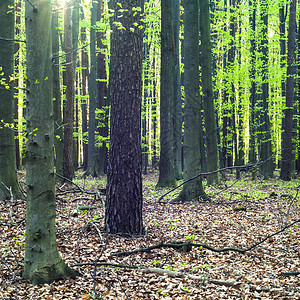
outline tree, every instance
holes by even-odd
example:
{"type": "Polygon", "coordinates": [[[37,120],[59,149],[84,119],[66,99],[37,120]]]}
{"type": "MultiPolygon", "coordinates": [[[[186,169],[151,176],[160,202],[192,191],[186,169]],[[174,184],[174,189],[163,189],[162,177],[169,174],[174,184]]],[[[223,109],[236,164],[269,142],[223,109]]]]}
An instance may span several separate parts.
{"type": "MultiPolygon", "coordinates": [[[[184,0],[184,54],[184,88],[185,96],[184,119],[184,175],[183,179],[186,180],[200,173],[201,172],[200,155],[200,141],[199,143],[200,126],[202,126],[200,118],[201,110],[201,106],[199,90],[199,61],[198,57],[199,49],[198,5],[198,1],[190,0],[184,0]]],[[[185,184],[179,195],[174,201],[187,201],[198,200],[199,198],[206,199],[208,198],[203,189],[201,176],[185,184]]]]}
{"type": "MultiPolygon", "coordinates": [[[[104,43],[106,36],[103,30],[96,33],[97,45],[99,49],[97,60],[97,75],[98,79],[97,86],[98,93],[97,93],[99,113],[97,119],[99,119],[98,130],[101,145],[97,155],[98,159],[98,175],[102,175],[106,174],[108,153],[107,141],[109,128],[108,127],[109,107],[107,93],[107,85],[106,62],[106,47],[104,43]]],[[[100,20],[104,12],[104,3],[102,0],[98,0],[97,13],[97,19],[100,20]]]]}
{"type": "Polygon", "coordinates": [[[262,102],[260,105],[260,117],[261,121],[260,128],[260,132],[263,133],[259,135],[260,139],[260,160],[267,161],[260,167],[260,171],[266,180],[273,176],[273,163],[270,158],[272,155],[271,129],[268,111],[269,90],[268,77],[269,56],[268,41],[269,38],[268,33],[268,0],[266,0],[261,2],[261,18],[263,23],[262,32],[262,40],[260,50],[261,48],[262,62],[262,102]]]}
{"type": "Polygon", "coordinates": [[[289,28],[288,31],[288,42],[287,69],[286,92],[286,97],[285,120],[285,124],[283,136],[283,143],[282,156],[280,178],[281,179],[286,181],[291,180],[292,158],[292,138],[293,116],[294,88],[294,77],[295,43],[296,21],[296,0],[292,0],[290,4],[289,28]]]}
{"type": "Polygon", "coordinates": [[[96,45],[96,32],[97,10],[97,2],[93,0],[91,11],[91,31],[90,36],[91,40],[90,49],[90,70],[88,83],[89,91],[89,112],[88,143],[88,162],[87,166],[86,175],[97,176],[97,162],[98,164],[95,145],[95,141],[96,119],[95,114],[97,106],[97,83],[96,79],[97,73],[97,68],[96,45]]]}
{"type": "Polygon", "coordinates": [[[124,0],[120,1],[113,1],[114,14],[111,41],[110,84],[111,115],[110,120],[110,138],[109,159],[107,181],[107,198],[105,214],[105,231],[111,233],[129,235],[142,234],[143,230],[142,219],[142,164],[141,141],[141,110],[142,88],[142,72],[143,38],[142,23],[140,22],[143,5],[143,0],[124,0]]]}
{"type": "Polygon", "coordinates": [[[32,0],[25,3],[26,24],[27,64],[27,103],[26,107],[27,125],[26,168],[27,199],[25,253],[23,277],[30,280],[33,284],[43,284],[75,274],[64,262],[60,256],[57,247],[55,231],[55,185],[54,162],[54,133],[52,87],[52,72],[51,17],[51,0],[32,0]]]}
{"type": "Polygon", "coordinates": [[[172,0],[161,0],[161,68],[160,81],[161,79],[160,88],[160,152],[159,173],[159,177],[157,185],[159,187],[170,186],[174,186],[176,182],[174,163],[174,138],[173,131],[172,100],[174,96],[173,81],[173,67],[174,63],[173,50],[173,41],[172,18],[172,0]]]}
{"type": "Polygon", "coordinates": [[[63,159],[63,176],[70,180],[73,178],[74,171],[73,170],[73,133],[74,111],[74,99],[75,95],[74,80],[75,78],[74,73],[75,71],[74,66],[73,55],[72,32],[72,25],[71,10],[71,6],[68,4],[64,11],[64,44],[66,59],[66,99],[64,113],[64,136],[63,159]]]}
{"type": "Polygon", "coordinates": [[[14,69],[14,12],[13,8],[14,4],[14,0],[5,0],[0,2],[0,14],[2,25],[0,29],[0,77],[0,156],[0,199],[8,199],[11,197],[9,189],[10,189],[14,198],[19,198],[21,195],[17,181],[16,166],[16,153],[14,136],[14,132],[12,128],[14,124],[14,86],[11,78],[13,77],[14,69]]]}
{"type": "MultiPolygon", "coordinates": [[[[206,137],[207,149],[207,163],[208,171],[213,171],[219,169],[218,151],[217,144],[217,133],[215,111],[214,99],[212,81],[212,55],[211,44],[210,23],[210,19],[209,0],[201,0],[200,3],[200,22],[201,44],[201,69],[202,73],[201,75],[203,98],[205,118],[206,137]]],[[[207,177],[208,184],[219,183],[219,177],[218,173],[216,173],[207,177]]]]}
{"type": "Polygon", "coordinates": [[[61,93],[60,78],[59,61],[60,63],[59,54],[59,34],[58,30],[59,22],[58,10],[54,10],[52,16],[52,44],[53,62],[52,66],[53,72],[53,105],[54,115],[55,153],[55,161],[56,173],[63,175],[63,143],[63,124],[61,106],[61,93]]]}
{"type": "Polygon", "coordinates": [[[172,0],[172,10],[173,32],[173,49],[174,47],[173,54],[173,102],[172,106],[173,112],[173,129],[174,141],[174,166],[175,176],[177,180],[182,179],[182,110],[181,87],[180,64],[179,48],[180,44],[179,40],[180,30],[180,0],[172,0]]]}

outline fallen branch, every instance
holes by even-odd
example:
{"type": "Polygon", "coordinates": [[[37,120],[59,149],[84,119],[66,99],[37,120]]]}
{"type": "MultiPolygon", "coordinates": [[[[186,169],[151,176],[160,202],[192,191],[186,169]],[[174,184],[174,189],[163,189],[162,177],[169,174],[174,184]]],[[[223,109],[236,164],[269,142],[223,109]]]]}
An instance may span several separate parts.
{"type": "Polygon", "coordinates": [[[254,244],[247,248],[243,249],[231,247],[224,248],[220,249],[216,249],[212,247],[205,244],[201,244],[188,242],[164,243],[162,243],[154,245],[144,248],[128,251],[113,253],[112,252],[111,256],[127,256],[133,254],[135,254],[141,252],[148,252],[154,249],[165,248],[172,248],[177,250],[186,252],[190,251],[193,247],[204,248],[211,251],[220,253],[221,252],[225,252],[232,251],[242,253],[244,253],[251,250],[257,246],[261,244],[271,237],[272,237],[282,232],[286,229],[292,226],[296,223],[300,222],[300,219],[296,220],[290,224],[284,227],[278,231],[267,236],[260,241],[254,244]]]}
{"type": "Polygon", "coordinates": [[[196,175],[184,181],[180,184],[162,195],[158,200],[158,202],[162,202],[160,201],[167,195],[180,187],[185,184],[202,176],[208,176],[217,173],[222,172],[228,170],[237,169],[241,169],[245,168],[249,169],[255,169],[259,167],[268,161],[273,157],[271,155],[271,157],[264,161],[255,163],[256,164],[248,164],[240,166],[234,166],[222,168],[214,171],[202,173],[196,175]]]}
{"type": "MultiPolygon", "coordinates": [[[[291,290],[273,289],[258,286],[244,282],[239,282],[235,279],[227,280],[228,281],[212,279],[206,276],[201,275],[197,275],[176,271],[169,270],[160,268],[149,268],[141,266],[119,264],[106,262],[97,262],[96,265],[106,267],[123,268],[137,270],[146,273],[155,273],[161,275],[167,275],[173,277],[185,278],[189,279],[196,280],[203,284],[213,284],[221,286],[231,287],[236,289],[247,290],[251,292],[257,291],[258,292],[266,292],[283,294],[288,295],[292,292],[299,291],[295,290],[291,290]]],[[[96,264],[91,262],[89,263],[78,263],[71,266],[72,268],[78,266],[93,266],[96,264]]]]}

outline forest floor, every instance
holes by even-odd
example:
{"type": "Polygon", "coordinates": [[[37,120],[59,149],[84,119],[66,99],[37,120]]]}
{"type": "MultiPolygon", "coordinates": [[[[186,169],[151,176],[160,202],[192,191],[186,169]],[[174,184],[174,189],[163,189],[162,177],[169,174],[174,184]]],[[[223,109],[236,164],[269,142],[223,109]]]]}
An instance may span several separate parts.
{"type": "MultiPolygon", "coordinates": [[[[24,253],[25,211],[25,201],[17,200],[12,209],[9,203],[0,202],[0,299],[76,299],[80,300],[99,299],[300,299],[300,221],[300,179],[294,179],[288,183],[275,179],[264,181],[259,179],[252,181],[249,174],[244,174],[242,180],[236,181],[233,174],[227,174],[227,180],[215,187],[205,187],[206,192],[211,196],[212,201],[172,204],[166,202],[175,197],[179,191],[172,192],[159,203],[158,200],[168,189],[155,189],[158,175],[156,171],[144,176],[144,194],[143,223],[147,230],[144,236],[130,238],[108,235],[103,232],[104,209],[101,201],[95,196],[78,192],[78,187],[84,190],[93,191],[105,188],[105,178],[85,179],[79,173],[74,181],[78,186],[68,190],[64,186],[57,189],[57,241],[60,253],[67,264],[80,273],[79,277],[40,286],[33,286],[21,277],[24,253]],[[139,249],[161,243],[189,243],[184,247],[161,247],[144,252],[139,252],[117,257],[113,253],[139,249]],[[266,240],[244,253],[232,250],[217,252],[204,247],[209,246],[216,250],[232,247],[244,250],[270,236],[266,240]],[[77,210],[81,206],[95,206],[88,210],[77,210]]],[[[19,179],[24,185],[24,178],[19,179]]]]}

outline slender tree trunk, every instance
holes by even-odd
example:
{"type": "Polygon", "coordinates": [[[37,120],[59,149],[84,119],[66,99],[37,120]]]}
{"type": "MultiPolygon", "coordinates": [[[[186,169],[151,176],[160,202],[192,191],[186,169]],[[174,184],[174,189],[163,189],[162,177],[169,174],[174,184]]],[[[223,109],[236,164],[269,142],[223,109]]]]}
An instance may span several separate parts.
{"type": "MultiPolygon", "coordinates": [[[[81,103],[82,121],[83,146],[83,168],[85,172],[87,168],[88,156],[88,145],[86,141],[86,135],[88,134],[87,117],[87,76],[88,70],[87,72],[88,58],[84,48],[81,51],[81,58],[82,70],[81,74],[82,78],[81,77],[82,89],[82,99],[81,103]]],[[[86,35],[85,28],[81,26],[81,40],[84,45],[85,45],[86,41],[86,35]]],[[[84,19],[83,10],[82,13],[81,19],[84,19]]]]}
{"type": "Polygon", "coordinates": [[[173,85],[173,67],[174,63],[173,50],[172,10],[172,0],[161,0],[161,75],[160,98],[160,152],[159,173],[159,177],[157,187],[174,186],[176,183],[176,179],[174,165],[174,143],[172,107],[172,100],[174,96],[173,85]]]}
{"type": "Polygon", "coordinates": [[[14,32],[15,28],[14,23],[14,14],[12,8],[14,5],[14,0],[4,0],[0,2],[0,18],[2,23],[0,29],[0,35],[2,39],[0,41],[0,65],[2,76],[3,84],[0,85],[0,199],[11,199],[10,188],[14,198],[19,198],[21,195],[17,181],[16,166],[16,153],[14,136],[14,132],[11,128],[14,124],[14,86],[10,79],[13,77],[14,69],[14,32]]]}
{"type": "Polygon", "coordinates": [[[291,180],[292,156],[292,138],[293,116],[294,87],[294,69],[295,43],[296,21],[296,0],[292,0],[290,4],[289,28],[288,35],[288,43],[287,70],[286,93],[285,123],[283,138],[282,161],[280,176],[280,180],[281,179],[286,181],[291,180]]]}
{"type": "Polygon", "coordinates": [[[132,10],[138,7],[143,8],[143,1],[139,0],[120,0],[117,2],[113,1],[115,14],[114,21],[119,20],[122,14],[122,22],[123,30],[113,24],[111,38],[110,91],[111,106],[109,162],[107,180],[107,196],[105,212],[105,226],[104,228],[107,233],[127,235],[138,235],[143,233],[142,216],[142,164],[141,141],[141,111],[142,89],[142,67],[143,45],[143,31],[138,27],[142,24],[140,20],[142,12],[132,10]],[[130,29],[134,23],[138,23],[133,32],[130,29]],[[125,11],[120,12],[118,2],[125,11]]]}
{"type": "Polygon", "coordinates": [[[271,127],[268,112],[269,91],[268,76],[269,57],[268,42],[268,0],[266,0],[261,3],[261,12],[263,24],[261,49],[263,70],[262,68],[262,105],[260,113],[262,122],[260,127],[260,131],[262,134],[260,140],[260,161],[266,161],[260,168],[261,173],[266,180],[273,177],[273,162],[270,158],[272,155],[271,130],[271,127]]]}
{"type": "Polygon", "coordinates": [[[58,11],[54,11],[52,17],[52,47],[53,59],[52,63],[53,75],[53,99],[54,119],[55,149],[55,161],[56,173],[63,175],[63,126],[61,106],[61,97],[60,80],[59,61],[60,63],[59,54],[59,35],[58,28],[59,24],[58,19],[58,11]]]}
{"type": "MultiPolygon", "coordinates": [[[[98,114],[99,122],[99,126],[98,130],[99,136],[102,140],[100,148],[98,152],[97,176],[106,174],[108,154],[107,137],[108,139],[108,121],[109,113],[107,91],[107,85],[106,62],[106,48],[104,45],[105,35],[103,32],[99,32],[96,34],[97,38],[97,44],[100,51],[98,54],[97,63],[97,72],[99,81],[97,82],[98,87],[98,91],[97,95],[98,99],[98,108],[100,109],[100,113],[98,114]]],[[[97,20],[100,20],[104,10],[104,2],[99,0],[98,1],[97,20]]]]}
{"type": "Polygon", "coordinates": [[[93,1],[93,5],[91,9],[91,30],[90,37],[91,41],[90,46],[90,71],[88,83],[89,91],[89,115],[88,138],[88,162],[87,169],[85,174],[88,175],[97,176],[97,155],[95,145],[96,118],[97,98],[97,83],[96,79],[97,75],[97,68],[96,45],[96,27],[95,29],[97,18],[97,3],[93,1]]]}
{"type": "Polygon", "coordinates": [[[174,92],[173,101],[173,117],[174,139],[174,166],[175,176],[177,180],[182,179],[182,131],[182,110],[181,87],[180,65],[179,52],[179,43],[180,21],[180,0],[172,0],[172,8],[173,30],[173,42],[174,46],[173,54],[174,58],[173,83],[173,94],[174,92]]]}
{"type": "MultiPolygon", "coordinates": [[[[15,76],[15,86],[16,90],[15,105],[14,117],[15,121],[15,126],[19,125],[18,124],[19,116],[19,84],[19,76],[20,60],[20,42],[15,42],[15,76]]],[[[20,33],[21,19],[20,15],[21,13],[21,2],[22,1],[19,0],[15,1],[15,24],[16,22],[15,30],[15,34],[17,40],[18,38],[20,33]]],[[[21,167],[20,150],[19,133],[17,130],[15,133],[16,160],[16,167],[18,171],[21,167]]]]}
{"type": "MultiPolygon", "coordinates": [[[[212,52],[211,45],[210,22],[209,0],[200,0],[200,21],[201,43],[201,59],[202,57],[201,66],[202,73],[201,78],[203,95],[202,99],[203,99],[205,119],[206,134],[207,156],[208,171],[211,171],[219,169],[218,151],[217,144],[217,133],[214,100],[212,81],[212,52]]],[[[215,183],[219,183],[219,174],[217,173],[207,177],[207,181],[209,185],[215,183]]]]}
{"type": "Polygon", "coordinates": [[[72,39],[72,35],[71,8],[69,3],[64,12],[64,47],[66,54],[66,98],[64,116],[64,136],[63,159],[63,176],[70,180],[73,178],[74,171],[73,170],[73,133],[74,111],[74,99],[75,95],[74,78],[75,80],[74,71],[73,50],[72,39]]]}
{"type": "MultiPolygon", "coordinates": [[[[198,20],[198,1],[190,0],[184,0],[184,36],[185,40],[184,47],[184,87],[185,95],[184,118],[184,181],[200,173],[201,172],[200,153],[200,145],[199,141],[200,127],[202,126],[200,118],[201,110],[201,106],[199,90],[199,60],[198,56],[199,50],[198,35],[199,31],[198,20]]],[[[179,195],[174,201],[188,201],[197,200],[201,198],[205,200],[208,198],[203,189],[201,176],[200,177],[184,185],[179,195]]]]}
{"type": "Polygon", "coordinates": [[[23,277],[30,280],[34,284],[43,284],[75,274],[64,262],[58,253],[55,231],[55,186],[54,163],[54,133],[52,87],[52,64],[51,59],[52,55],[51,34],[51,0],[32,0],[25,3],[26,26],[27,64],[27,104],[26,108],[27,124],[26,165],[27,203],[26,216],[26,232],[23,277]]]}
{"type": "MultiPolygon", "coordinates": [[[[256,163],[256,131],[257,133],[256,126],[256,41],[255,37],[256,27],[256,10],[257,0],[249,0],[249,10],[250,14],[249,21],[251,29],[250,52],[251,53],[250,72],[251,87],[250,92],[250,113],[249,124],[250,136],[249,163],[256,163]]],[[[252,174],[253,180],[255,176],[255,170],[252,174]]]]}

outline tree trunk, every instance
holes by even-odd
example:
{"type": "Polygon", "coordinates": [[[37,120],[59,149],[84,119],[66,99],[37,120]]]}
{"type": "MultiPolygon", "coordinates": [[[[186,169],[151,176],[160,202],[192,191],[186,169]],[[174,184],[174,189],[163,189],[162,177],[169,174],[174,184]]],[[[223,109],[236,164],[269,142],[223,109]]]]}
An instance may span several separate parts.
{"type": "Polygon", "coordinates": [[[173,54],[174,58],[173,83],[173,94],[174,92],[172,108],[173,106],[173,117],[174,139],[174,166],[175,176],[179,181],[183,177],[182,170],[182,110],[181,87],[180,65],[179,52],[179,44],[180,22],[180,0],[173,0],[172,3],[173,34],[173,42],[174,46],[173,54]]]}
{"type": "MultiPolygon", "coordinates": [[[[217,133],[215,111],[213,92],[212,79],[212,53],[211,44],[210,23],[210,19],[209,0],[201,0],[200,3],[200,21],[201,43],[201,67],[202,73],[201,78],[202,84],[203,100],[205,117],[206,137],[207,153],[207,157],[208,171],[213,171],[219,169],[218,151],[217,144],[217,133]]],[[[207,182],[209,185],[215,183],[219,183],[219,173],[207,177],[207,182]]]]}
{"type": "MultiPolygon", "coordinates": [[[[256,23],[256,10],[257,0],[249,0],[249,21],[251,29],[250,51],[251,55],[250,64],[251,65],[250,70],[250,79],[251,83],[250,96],[250,110],[249,127],[250,135],[249,148],[250,146],[249,153],[249,163],[255,163],[257,159],[256,156],[256,131],[257,133],[256,126],[256,85],[256,43],[255,39],[256,23]]],[[[255,171],[252,172],[252,179],[256,178],[255,177],[255,171]]]]}
{"type": "MultiPolygon", "coordinates": [[[[100,51],[97,58],[97,73],[99,81],[97,82],[98,87],[98,91],[97,95],[98,99],[98,105],[99,111],[98,116],[99,122],[98,131],[101,143],[97,158],[98,158],[97,171],[98,176],[106,174],[107,169],[108,149],[108,133],[109,129],[108,127],[109,109],[107,93],[107,85],[106,62],[106,53],[107,49],[103,43],[106,37],[104,32],[96,32],[97,40],[97,46],[100,51]]],[[[104,2],[99,0],[98,1],[97,20],[100,20],[104,10],[104,2]]]]}
{"type": "Polygon", "coordinates": [[[75,273],[64,263],[58,252],[55,231],[55,186],[54,163],[54,133],[52,87],[52,64],[51,59],[52,55],[51,40],[51,5],[49,0],[32,0],[25,3],[27,55],[27,104],[26,108],[27,124],[26,169],[27,200],[25,253],[23,277],[30,280],[33,284],[39,284],[48,283],[75,273]]]}
{"type": "Polygon", "coordinates": [[[141,114],[142,80],[143,33],[139,26],[142,24],[140,20],[142,11],[136,10],[138,8],[143,8],[143,1],[139,0],[122,0],[117,2],[113,1],[115,13],[114,17],[114,21],[119,21],[119,16],[122,15],[122,23],[118,26],[114,24],[112,28],[111,45],[110,95],[111,105],[109,162],[107,180],[107,200],[105,214],[105,230],[107,233],[127,235],[138,235],[143,233],[142,216],[142,164],[141,141],[141,114]],[[122,6],[123,12],[119,11],[120,7],[118,4],[122,6]],[[133,23],[138,24],[131,30],[133,23]]]}
{"type": "MultiPolygon", "coordinates": [[[[201,106],[199,90],[199,59],[198,55],[199,51],[199,46],[198,5],[198,1],[190,0],[184,0],[184,46],[184,86],[185,96],[184,119],[184,181],[200,173],[201,172],[200,153],[200,126],[202,126],[200,118],[201,110],[201,106]]],[[[184,185],[179,195],[174,201],[189,201],[208,198],[203,189],[201,176],[200,177],[184,185]]]]}
{"type": "Polygon", "coordinates": [[[285,123],[283,138],[282,161],[281,167],[280,178],[281,179],[286,181],[291,180],[292,156],[292,138],[293,116],[294,88],[294,69],[295,43],[296,21],[296,0],[292,0],[290,4],[289,28],[288,31],[288,43],[287,70],[286,93],[285,123]]]}
{"type": "Polygon", "coordinates": [[[272,154],[271,127],[268,112],[269,91],[268,74],[269,59],[268,42],[269,37],[268,34],[268,0],[266,0],[261,3],[261,14],[263,23],[262,36],[261,50],[262,56],[262,96],[262,106],[260,111],[261,117],[261,121],[260,131],[263,135],[260,135],[260,161],[267,161],[260,167],[260,171],[264,178],[266,180],[273,177],[273,162],[271,158],[272,154]]]}
{"type": "Polygon", "coordinates": [[[12,128],[14,124],[14,85],[10,78],[13,78],[14,68],[14,29],[15,31],[14,22],[14,15],[12,7],[14,6],[14,0],[4,0],[0,2],[0,18],[2,23],[0,29],[0,37],[4,39],[0,39],[0,66],[2,75],[0,80],[4,82],[0,86],[0,199],[10,199],[11,195],[9,189],[11,189],[14,198],[18,198],[21,197],[17,181],[16,170],[16,153],[14,136],[14,132],[12,128]]]}
{"type": "Polygon", "coordinates": [[[97,106],[97,83],[96,79],[97,73],[96,43],[96,27],[95,29],[97,18],[97,3],[94,1],[91,10],[91,30],[90,37],[91,41],[90,46],[90,72],[88,80],[89,96],[89,115],[88,138],[88,162],[87,169],[85,175],[91,175],[95,177],[97,176],[97,155],[95,145],[96,118],[95,114],[97,106]]]}
{"type": "MultiPolygon", "coordinates": [[[[83,146],[83,168],[85,172],[87,168],[88,156],[88,145],[86,141],[86,135],[88,134],[87,117],[87,73],[88,57],[84,49],[82,49],[81,52],[81,58],[82,70],[81,74],[82,78],[81,77],[82,89],[82,99],[81,103],[82,121],[83,146]]],[[[86,32],[84,27],[81,27],[81,40],[84,46],[86,43],[86,32]]],[[[81,19],[84,19],[83,10],[82,13],[81,19]]]]}
{"type": "Polygon", "coordinates": [[[52,63],[53,75],[53,98],[54,120],[55,150],[55,161],[56,173],[63,175],[63,126],[61,106],[61,97],[60,80],[59,61],[60,63],[59,54],[59,35],[58,28],[59,24],[58,19],[58,11],[54,11],[52,17],[52,47],[53,59],[52,63]]]}
{"type": "Polygon", "coordinates": [[[64,47],[66,55],[66,98],[64,114],[64,136],[63,159],[63,176],[68,179],[72,180],[74,174],[73,167],[73,133],[74,111],[74,95],[75,97],[74,82],[75,77],[74,74],[73,47],[72,42],[72,35],[71,8],[69,3],[64,12],[64,47]]]}
{"type": "Polygon", "coordinates": [[[159,177],[157,187],[175,186],[176,182],[174,164],[174,139],[173,130],[172,101],[174,96],[173,87],[173,63],[174,65],[173,48],[172,11],[172,0],[161,0],[161,75],[160,98],[160,152],[159,173],[159,177]]]}

